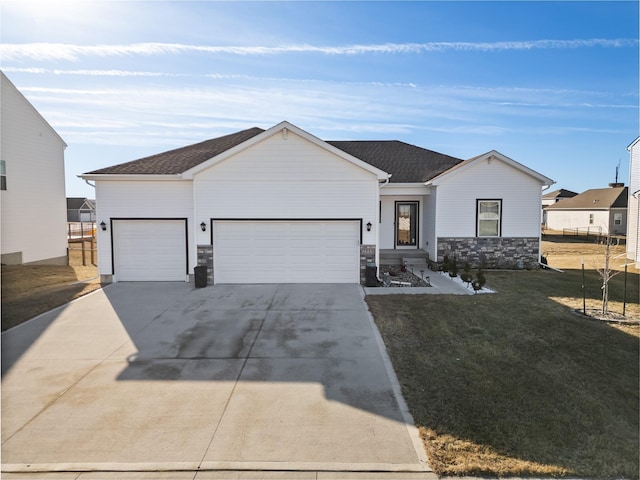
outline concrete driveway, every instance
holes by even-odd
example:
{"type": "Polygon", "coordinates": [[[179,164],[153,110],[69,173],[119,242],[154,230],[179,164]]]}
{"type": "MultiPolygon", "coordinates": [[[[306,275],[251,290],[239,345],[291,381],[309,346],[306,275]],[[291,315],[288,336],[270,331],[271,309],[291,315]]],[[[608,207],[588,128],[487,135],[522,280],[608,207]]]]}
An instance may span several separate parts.
{"type": "Polygon", "coordinates": [[[412,425],[381,341],[357,285],[274,285],[210,286],[201,290],[185,283],[118,283],[35,319],[2,335],[2,471],[7,472],[62,471],[256,470],[428,472],[429,468],[416,430],[412,425]]]}

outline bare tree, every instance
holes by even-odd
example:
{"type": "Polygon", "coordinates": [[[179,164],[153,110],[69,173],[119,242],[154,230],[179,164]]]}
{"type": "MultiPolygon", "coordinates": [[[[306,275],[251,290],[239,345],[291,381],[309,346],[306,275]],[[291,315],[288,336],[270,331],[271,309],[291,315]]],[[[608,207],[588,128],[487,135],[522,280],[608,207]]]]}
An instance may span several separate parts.
{"type": "Polygon", "coordinates": [[[602,284],[601,288],[602,292],[602,313],[606,315],[609,311],[608,307],[609,297],[609,281],[620,272],[613,269],[611,267],[614,258],[611,251],[612,241],[612,236],[609,234],[606,235],[604,258],[604,263],[602,268],[596,268],[602,280],[602,284]]]}

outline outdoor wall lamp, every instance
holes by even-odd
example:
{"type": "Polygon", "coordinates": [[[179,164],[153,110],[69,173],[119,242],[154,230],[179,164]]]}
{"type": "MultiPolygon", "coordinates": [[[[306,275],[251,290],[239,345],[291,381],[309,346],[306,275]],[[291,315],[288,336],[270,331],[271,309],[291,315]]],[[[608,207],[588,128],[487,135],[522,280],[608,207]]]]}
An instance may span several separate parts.
{"type": "Polygon", "coordinates": [[[202,231],[205,232],[206,230],[206,226],[205,222],[202,222],[200,225],[202,231]]]}
{"type": "Polygon", "coordinates": [[[100,226],[102,230],[102,231],[106,231],[107,230],[107,226],[105,222],[103,220],[100,224],[100,226]]]}
{"type": "Polygon", "coordinates": [[[369,221],[366,225],[367,231],[370,232],[372,227],[372,223],[370,222],[369,221]]]}

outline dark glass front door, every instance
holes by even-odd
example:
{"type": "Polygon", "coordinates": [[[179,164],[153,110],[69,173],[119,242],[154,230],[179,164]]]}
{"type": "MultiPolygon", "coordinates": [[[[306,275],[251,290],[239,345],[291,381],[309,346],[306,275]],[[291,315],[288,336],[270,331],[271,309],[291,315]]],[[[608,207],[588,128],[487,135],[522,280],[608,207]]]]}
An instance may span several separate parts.
{"type": "Polygon", "coordinates": [[[418,202],[396,202],[396,247],[409,247],[418,245],[418,202]]]}

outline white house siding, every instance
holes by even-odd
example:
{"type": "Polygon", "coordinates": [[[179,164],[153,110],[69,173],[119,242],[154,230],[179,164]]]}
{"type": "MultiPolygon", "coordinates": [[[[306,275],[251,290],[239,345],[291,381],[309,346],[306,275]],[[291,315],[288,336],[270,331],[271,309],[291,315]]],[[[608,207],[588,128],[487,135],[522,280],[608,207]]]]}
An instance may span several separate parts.
{"type": "Polygon", "coordinates": [[[437,237],[436,254],[433,258],[440,262],[445,256],[456,257],[459,261],[469,262],[473,266],[482,264],[492,268],[534,268],[538,266],[540,238],[540,210],[542,191],[542,186],[540,181],[494,157],[491,162],[483,159],[462,168],[443,178],[437,187],[436,226],[437,237]],[[481,199],[492,199],[501,200],[501,235],[497,237],[476,237],[476,217],[477,201],[481,199]]]}
{"type": "Polygon", "coordinates": [[[490,164],[485,161],[479,162],[452,174],[437,187],[437,200],[436,229],[439,237],[474,237],[476,233],[476,199],[502,199],[502,237],[540,237],[540,210],[542,190],[540,182],[505,163],[495,159],[490,164]]]}
{"type": "MultiPolygon", "coordinates": [[[[289,132],[286,140],[278,133],[196,175],[194,181],[197,223],[208,223],[210,219],[348,219],[361,219],[364,225],[371,221],[372,229],[370,233],[363,227],[363,244],[377,244],[378,194],[378,182],[374,175],[289,132]]],[[[197,243],[209,243],[209,233],[199,233],[197,243]]]]}
{"type": "Polygon", "coordinates": [[[640,199],[640,136],[630,147],[630,175],[628,205],[627,242],[627,257],[636,262],[636,267],[640,267],[640,211],[639,207],[640,199]]]}
{"type": "MultiPolygon", "coordinates": [[[[378,263],[378,219],[379,189],[376,175],[289,131],[286,138],[279,132],[194,175],[194,196],[196,205],[195,222],[208,224],[207,232],[199,232],[196,240],[198,245],[211,244],[211,234],[209,228],[212,219],[215,230],[215,220],[232,219],[273,220],[325,220],[348,219],[360,220],[362,225],[361,266],[361,275],[364,275],[364,263],[371,261],[378,263]],[[372,227],[369,233],[366,228],[366,223],[371,223],[372,227]]],[[[215,281],[215,272],[209,279],[215,281]]]]}
{"type": "Polygon", "coordinates": [[[436,226],[437,204],[437,187],[433,187],[432,195],[425,196],[425,201],[423,209],[424,213],[423,218],[423,247],[428,253],[430,259],[437,259],[437,239],[436,226]]]}
{"type": "Polygon", "coordinates": [[[97,227],[98,263],[99,274],[108,276],[112,274],[111,220],[119,218],[124,219],[134,219],[186,218],[188,222],[189,271],[192,271],[196,263],[195,231],[200,231],[200,227],[193,222],[193,197],[191,181],[123,181],[104,180],[96,182],[96,197],[98,201],[96,207],[96,221],[99,225],[103,221],[108,225],[106,232],[97,227]]]}
{"type": "Polygon", "coordinates": [[[587,229],[590,233],[599,234],[607,234],[609,222],[609,211],[605,210],[560,210],[555,209],[547,211],[547,228],[551,230],[563,231],[565,229],[577,229],[583,233],[587,233],[587,229]],[[590,224],[590,215],[593,215],[593,222],[590,224]]]}
{"type": "Polygon", "coordinates": [[[66,233],[66,206],[64,164],[64,142],[43,118],[1,72],[0,159],[6,162],[7,189],[1,192],[1,250],[3,263],[66,263],[67,244],[66,233]]]}

